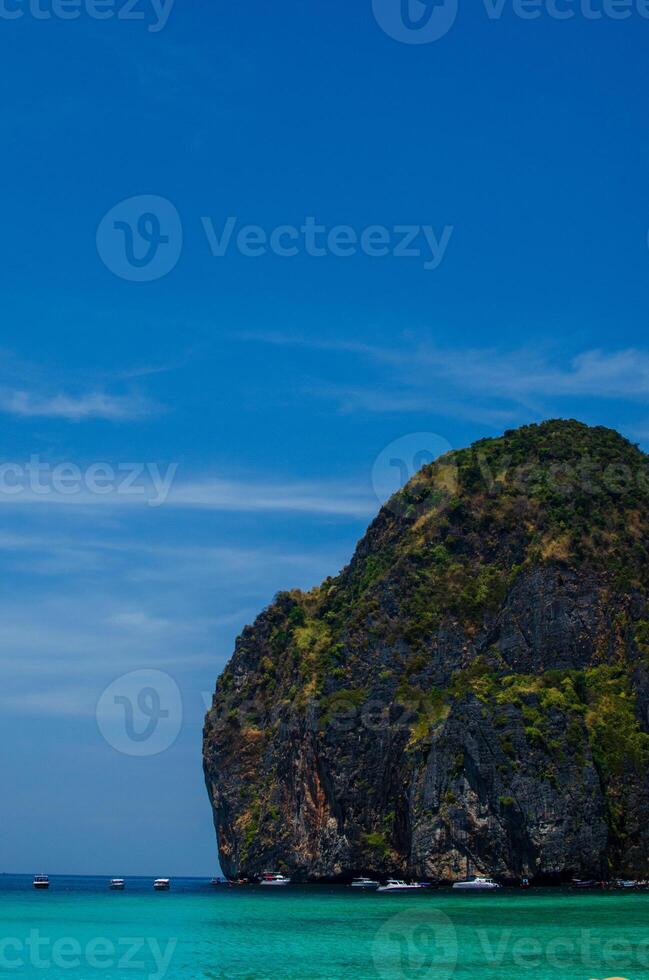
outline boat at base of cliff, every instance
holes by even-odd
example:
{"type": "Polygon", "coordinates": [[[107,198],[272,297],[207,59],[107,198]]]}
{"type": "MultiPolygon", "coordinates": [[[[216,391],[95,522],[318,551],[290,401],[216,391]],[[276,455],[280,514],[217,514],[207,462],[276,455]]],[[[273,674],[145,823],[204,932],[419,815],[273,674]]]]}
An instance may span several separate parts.
{"type": "Polygon", "coordinates": [[[153,886],[154,890],[159,891],[169,891],[171,884],[170,879],[166,878],[159,878],[154,880],[153,886]]]}
{"type": "Polygon", "coordinates": [[[389,893],[409,891],[422,889],[422,885],[415,883],[407,883],[404,881],[396,879],[389,879],[386,884],[378,887],[376,892],[383,893],[389,893]]]}
{"type": "Polygon", "coordinates": [[[490,877],[482,876],[476,876],[464,881],[455,882],[452,887],[456,890],[488,891],[501,888],[501,886],[490,877]]]}
{"type": "Polygon", "coordinates": [[[50,886],[49,878],[45,875],[36,875],[33,880],[33,887],[40,890],[48,889],[50,886]]]}
{"type": "Polygon", "coordinates": [[[125,890],[125,880],[122,878],[111,878],[109,884],[110,890],[125,890]]]}
{"type": "Polygon", "coordinates": [[[367,878],[361,877],[353,879],[350,887],[363,890],[369,890],[378,889],[380,882],[367,878]]]}
{"type": "Polygon", "coordinates": [[[264,886],[277,887],[287,886],[291,883],[291,879],[286,877],[282,873],[268,872],[264,872],[260,881],[260,885],[264,886]]]}

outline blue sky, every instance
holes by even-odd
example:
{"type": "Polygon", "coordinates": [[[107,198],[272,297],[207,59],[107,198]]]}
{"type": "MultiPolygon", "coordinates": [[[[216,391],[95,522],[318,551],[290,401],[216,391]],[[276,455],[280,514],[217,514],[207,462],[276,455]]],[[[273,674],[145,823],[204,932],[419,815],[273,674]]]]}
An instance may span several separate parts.
{"type": "MultiPolygon", "coordinates": [[[[562,415],[610,425],[649,445],[649,165],[649,135],[646,124],[649,22],[635,7],[558,3],[575,17],[559,21],[543,3],[532,20],[506,3],[497,18],[490,3],[461,3],[449,32],[431,43],[413,43],[414,28],[390,36],[380,24],[400,24],[397,0],[344,3],[223,4],[217,0],[176,0],[162,28],[151,3],[139,2],[144,19],[96,19],[85,1],[74,20],[36,14],[52,7],[4,0],[0,14],[3,203],[0,404],[4,433],[0,528],[1,732],[6,792],[0,870],[127,874],[214,874],[215,842],[201,773],[201,726],[205,705],[239,631],[281,588],[308,587],[342,567],[378,505],[390,445],[456,447],[521,423],[562,415]],[[108,743],[97,724],[96,705],[115,679],[143,670],[170,675],[183,705],[171,746],[137,757],[108,743]],[[298,250],[290,257],[236,242],[243,226],[255,226],[298,250]],[[323,227],[324,255],[312,255],[299,230],[309,218],[323,227]],[[379,256],[352,244],[373,226],[389,254],[379,256]],[[213,256],[207,227],[220,240],[229,217],[236,228],[226,254],[213,256]],[[88,488],[89,467],[112,467],[103,494],[88,488]],[[414,255],[396,255],[405,228],[418,229],[414,255]],[[158,500],[152,474],[173,476],[163,503],[158,500]],[[42,467],[40,493],[25,476],[30,459],[42,467]],[[126,493],[122,482],[130,472],[143,494],[126,493]],[[67,494],[52,486],[69,464],[67,494]],[[126,255],[130,225],[136,262],[126,255]]],[[[428,7],[411,0],[413,16],[426,22],[428,7]]]]}

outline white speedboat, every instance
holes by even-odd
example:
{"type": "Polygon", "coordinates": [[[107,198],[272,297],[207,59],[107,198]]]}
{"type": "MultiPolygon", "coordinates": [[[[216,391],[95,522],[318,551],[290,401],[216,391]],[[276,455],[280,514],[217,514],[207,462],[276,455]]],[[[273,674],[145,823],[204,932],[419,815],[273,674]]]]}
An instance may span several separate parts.
{"type": "Polygon", "coordinates": [[[260,883],[262,886],[279,887],[286,886],[291,883],[291,879],[286,877],[282,873],[265,872],[262,876],[260,883]]]}
{"type": "Polygon", "coordinates": [[[389,879],[386,884],[378,887],[376,892],[384,893],[401,892],[415,890],[419,890],[423,887],[417,883],[409,884],[401,880],[395,879],[389,879]]]}
{"type": "Polygon", "coordinates": [[[33,888],[41,890],[48,889],[50,886],[49,878],[45,875],[36,875],[33,880],[33,888]]]}
{"type": "Polygon", "coordinates": [[[122,878],[111,878],[109,884],[110,890],[124,890],[125,886],[125,880],[122,878]]]}
{"type": "Polygon", "coordinates": [[[480,876],[476,876],[467,880],[453,883],[453,889],[460,890],[480,890],[484,891],[498,889],[502,887],[490,877],[480,876]]]}
{"type": "Polygon", "coordinates": [[[350,887],[365,890],[371,890],[379,888],[379,882],[373,880],[368,878],[354,878],[350,887]]]}
{"type": "Polygon", "coordinates": [[[159,891],[165,891],[170,889],[170,879],[166,878],[159,878],[154,881],[153,886],[154,890],[159,891]]]}

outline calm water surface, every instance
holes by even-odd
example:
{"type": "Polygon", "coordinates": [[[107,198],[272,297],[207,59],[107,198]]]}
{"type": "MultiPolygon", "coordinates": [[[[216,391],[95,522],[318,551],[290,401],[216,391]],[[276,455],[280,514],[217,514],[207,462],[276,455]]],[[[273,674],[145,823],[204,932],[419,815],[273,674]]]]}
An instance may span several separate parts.
{"type": "Polygon", "coordinates": [[[332,887],[212,889],[206,881],[174,879],[170,893],[153,893],[150,879],[127,879],[126,892],[108,892],[106,878],[53,878],[49,892],[36,892],[27,877],[0,876],[0,976],[23,978],[47,977],[86,980],[148,977],[152,980],[199,980],[205,978],[368,980],[379,978],[414,980],[529,978],[533,980],[561,977],[582,980],[649,977],[649,892],[573,892],[558,889],[506,890],[493,894],[460,894],[445,890],[381,896],[332,887]]]}

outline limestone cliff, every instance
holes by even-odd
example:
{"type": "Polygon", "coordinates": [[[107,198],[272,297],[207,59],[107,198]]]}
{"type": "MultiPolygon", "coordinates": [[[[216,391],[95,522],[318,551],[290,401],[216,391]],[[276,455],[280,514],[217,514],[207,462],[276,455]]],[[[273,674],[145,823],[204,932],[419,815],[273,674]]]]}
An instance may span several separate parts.
{"type": "Polygon", "coordinates": [[[225,873],[252,876],[272,867],[304,879],[342,879],[362,873],[409,875],[443,881],[464,875],[467,866],[508,879],[526,875],[546,881],[615,874],[649,875],[649,612],[648,608],[649,468],[648,457],[612,430],[556,420],[517,430],[448,455],[426,467],[377,515],[345,571],[309,593],[285,592],[238,639],[234,655],[220,679],[204,731],[204,766],[225,873]]]}

